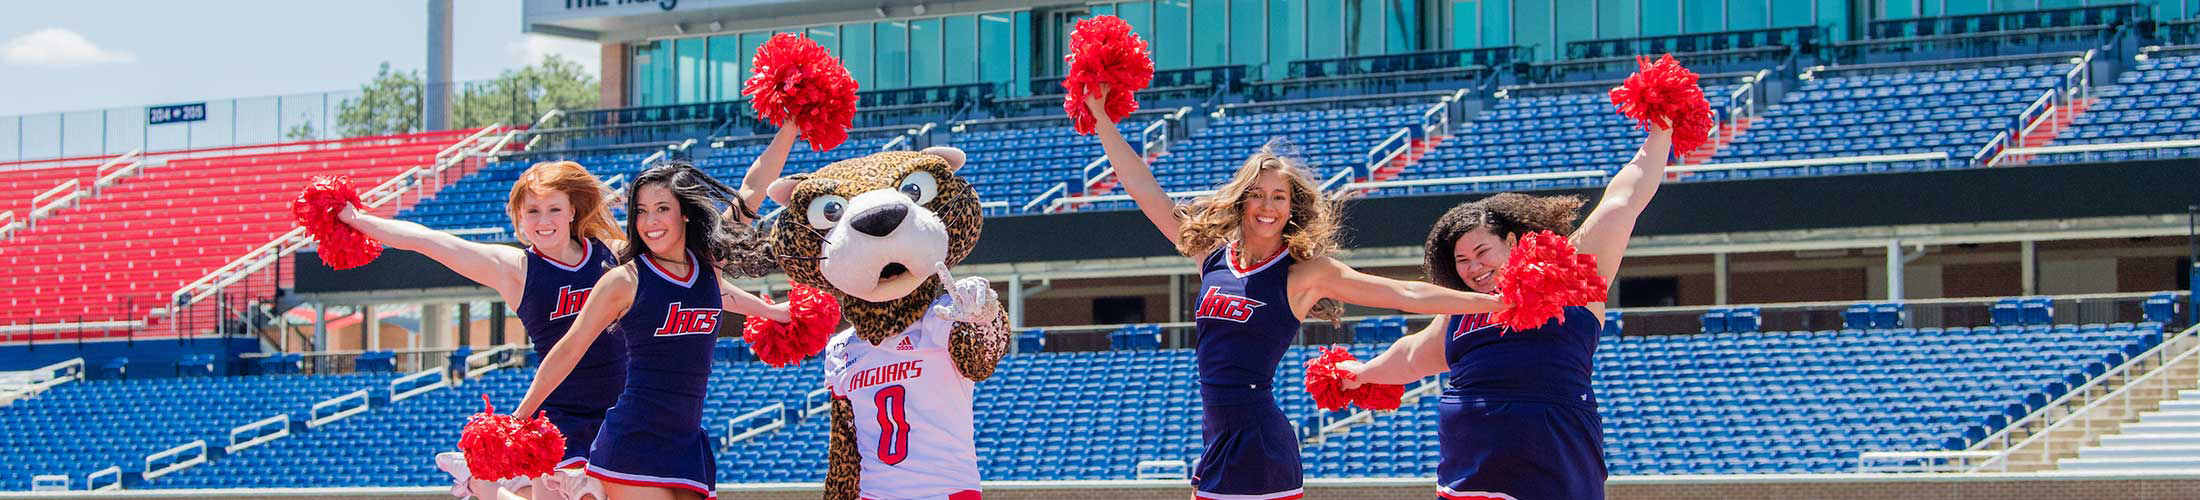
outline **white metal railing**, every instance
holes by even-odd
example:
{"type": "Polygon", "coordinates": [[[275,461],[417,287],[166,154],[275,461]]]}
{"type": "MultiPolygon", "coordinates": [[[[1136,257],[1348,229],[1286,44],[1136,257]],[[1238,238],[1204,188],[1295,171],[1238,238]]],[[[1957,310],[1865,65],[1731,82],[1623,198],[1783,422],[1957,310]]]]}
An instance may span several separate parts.
{"type": "Polygon", "coordinates": [[[1351,168],[1344,168],[1322,181],[1317,187],[1317,192],[1332,192],[1332,188],[1336,186],[1349,181],[1357,177],[1351,168]]]}
{"type": "Polygon", "coordinates": [[[1909,161],[1948,160],[1948,153],[1943,152],[1888,155],[1877,155],[1789,160],[1727,163],[1668,167],[1668,172],[1693,172],[1817,166],[1909,161]]]}
{"type": "Polygon", "coordinates": [[[488,362],[491,358],[518,350],[518,347],[511,345],[501,345],[493,348],[469,355],[465,361],[465,379],[477,378],[491,371],[508,366],[516,365],[521,361],[520,356],[509,356],[504,362],[488,362]],[[476,368],[471,367],[476,363],[483,363],[482,367],[476,368]]]}
{"type": "Polygon", "coordinates": [[[4,395],[0,395],[0,406],[21,398],[34,396],[60,384],[83,379],[84,363],[83,358],[73,358],[35,369],[30,371],[33,377],[42,379],[9,391],[4,395]]]}
{"type": "Polygon", "coordinates": [[[1348,191],[1397,187],[1410,187],[1440,185],[1485,183],[1490,182],[1507,182],[1602,177],[1609,174],[1600,170],[1579,170],[1579,171],[1471,176],[1432,179],[1396,180],[1377,182],[1354,182],[1343,185],[1341,189],[1348,191]]]}
{"type": "MultiPolygon", "coordinates": [[[[1981,439],[1980,443],[1988,445],[1998,442],[2007,443],[2011,431],[2031,423],[2045,420],[2049,409],[2060,407],[2076,395],[2089,394],[2095,387],[2105,387],[2105,382],[2113,378],[2123,380],[2122,385],[2096,398],[2076,410],[2070,410],[2057,421],[2000,450],[1993,450],[1999,455],[1973,468],[1972,473],[1997,465],[2005,469],[2011,457],[2036,442],[2040,448],[2038,455],[2043,462],[2053,459],[2055,440],[2048,437],[2077,421],[2086,424],[2077,426],[2081,442],[2088,441],[2102,431],[2091,425],[2093,412],[2107,404],[2121,404],[2119,418],[2128,418],[2133,415],[2131,396],[2132,390],[2191,361],[2200,361],[2200,348],[2189,346],[2200,326],[2195,326],[2165,339],[2153,348],[2128,360],[2085,384],[2067,391],[2064,395],[2006,426],[2000,431],[1981,439]],[[2135,378],[2130,374],[2142,361],[2161,358],[2174,346],[2182,346],[2185,350],[2135,378]]],[[[2165,384],[2160,390],[2165,400],[2176,390],[2165,384]]]]}
{"type": "Polygon", "coordinates": [[[2055,90],[2046,90],[2018,115],[2019,130],[2013,136],[2020,140],[2015,143],[2021,147],[2025,145],[2022,140],[2027,137],[2039,127],[2051,122],[2061,104],[2057,98],[2060,94],[2055,90]]]}
{"type": "Polygon", "coordinates": [[[497,227],[480,227],[478,228],[469,228],[439,229],[437,231],[457,236],[466,236],[486,234],[499,234],[505,232],[505,229],[497,227]]]}
{"type": "Polygon", "coordinates": [[[1006,201],[986,201],[980,203],[980,208],[985,209],[1008,208],[1014,206],[1014,205],[1006,201]]]}
{"type": "Polygon", "coordinates": [[[830,389],[820,387],[805,393],[804,400],[803,416],[807,417],[830,411],[831,404],[830,389]]]}
{"type": "Polygon", "coordinates": [[[388,386],[390,403],[396,402],[449,386],[449,381],[442,378],[446,370],[441,368],[422,371],[392,380],[388,386]],[[408,389],[398,389],[406,385],[430,377],[437,377],[435,382],[408,389]]]}
{"type": "Polygon", "coordinates": [[[2175,148],[2200,148],[2200,140],[2186,139],[2180,140],[2068,145],[2010,148],[2002,151],[2001,155],[2006,156],[2020,155],[2033,156],[2051,154],[2088,153],[2175,148]]]}
{"type": "Polygon", "coordinates": [[[159,452],[146,456],[144,469],[142,475],[143,479],[150,480],[203,463],[207,460],[206,451],[206,445],[204,440],[196,440],[159,452]],[[179,460],[157,467],[153,464],[164,462],[170,458],[176,457],[190,451],[197,451],[196,455],[184,460],[179,460]]]}
{"type": "Polygon", "coordinates": [[[367,390],[363,389],[316,403],[311,407],[308,414],[311,418],[306,422],[307,428],[315,428],[369,410],[368,402],[369,394],[367,390]],[[333,413],[326,415],[321,414],[323,409],[340,406],[356,399],[357,405],[343,408],[333,413]]]}
{"type": "Polygon", "coordinates": [[[70,488],[70,477],[67,475],[33,475],[30,490],[34,492],[51,491],[68,491],[70,488]]]}
{"type": "Polygon", "coordinates": [[[2001,139],[2001,146],[1991,158],[1986,159],[1988,165],[1994,165],[2011,156],[2004,151],[2013,147],[2018,148],[2030,146],[2027,140],[2039,128],[2058,121],[2067,124],[2074,115],[2076,102],[2091,95],[2091,62],[2098,52],[2094,50],[2089,50],[2073,62],[2074,67],[2063,75],[2055,87],[2045,91],[2017,116],[2017,127],[2003,130],[2010,135],[2005,139],[2001,139]]]}
{"type": "Polygon", "coordinates": [[[720,444],[721,450],[728,449],[736,444],[762,434],[783,428],[787,425],[786,418],[786,406],[782,403],[776,403],[727,419],[725,423],[720,444]],[[771,416],[771,420],[761,425],[744,429],[739,428],[740,423],[771,416]]]}
{"type": "Polygon", "coordinates": [[[2011,135],[2009,131],[2003,130],[1991,139],[1971,156],[1971,165],[1986,166],[1991,166],[1999,160],[2002,151],[2009,149],[2011,135]]]}
{"type": "Polygon", "coordinates": [[[1020,207],[1019,212],[1030,212],[1033,208],[1055,196],[1066,194],[1067,187],[1067,183],[1058,182],[1052,187],[1038,195],[1020,207]]]}
{"type": "Polygon", "coordinates": [[[52,213],[68,206],[72,206],[75,201],[83,196],[84,192],[80,189],[81,183],[78,179],[69,179],[34,197],[31,203],[31,208],[25,220],[27,224],[35,227],[36,221],[44,218],[52,213]]]}
{"type": "Polygon", "coordinates": [[[110,320],[106,321],[63,322],[0,326],[0,335],[47,332],[69,332],[99,330],[114,330],[143,328],[146,323],[141,320],[117,321],[110,320]]]}
{"type": "MultiPolygon", "coordinates": [[[[1058,198],[1049,203],[1047,211],[1051,212],[1061,205],[1133,200],[1127,193],[1120,195],[1079,196],[1058,198]]],[[[1214,190],[1203,190],[1199,191],[1173,192],[1165,194],[1172,199],[1194,198],[1213,194],[1214,190]]]]}
{"type": "Polygon", "coordinates": [[[895,150],[896,146],[902,146],[906,151],[906,144],[910,136],[908,135],[901,135],[894,138],[881,146],[880,151],[890,151],[895,150]]]}
{"type": "Polygon", "coordinates": [[[1433,105],[1421,115],[1422,138],[1432,138],[1449,134],[1450,122],[1450,115],[1447,111],[1453,102],[1448,99],[1444,101],[1433,105]]]}
{"type": "Polygon", "coordinates": [[[93,184],[94,191],[119,181],[124,178],[135,174],[140,168],[143,163],[139,160],[142,155],[142,147],[127,152],[112,159],[95,169],[95,180],[93,184]]]}
{"type": "Polygon", "coordinates": [[[1998,457],[2001,453],[1990,451],[1902,451],[1900,452],[1864,452],[1859,455],[1857,472],[1864,473],[1889,472],[1969,472],[1972,460],[1986,460],[1998,457]],[[1908,462],[1919,462],[1926,465],[1907,465],[1908,462]],[[1895,465],[1872,465],[1872,464],[1891,462],[1895,465]]]}
{"type": "Polygon", "coordinates": [[[278,439],[290,436],[290,417],[286,414],[279,414],[264,419],[233,428],[229,432],[229,444],[224,447],[225,453],[232,453],[278,439]],[[239,436],[249,433],[262,432],[269,424],[283,424],[272,432],[257,434],[240,442],[239,436]]]}
{"type": "Polygon", "coordinates": [[[1189,466],[1184,460],[1140,460],[1134,466],[1135,478],[1139,480],[1178,480],[1187,479],[1189,472],[1189,466]]]}
{"type": "Polygon", "coordinates": [[[561,109],[551,109],[539,117],[528,129],[540,128],[544,126],[551,120],[561,117],[564,113],[561,109]]]}
{"type": "MultiPolygon", "coordinates": [[[[516,139],[521,133],[518,129],[509,130],[504,134],[500,136],[498,140],[485,149],[485,157],[493,161],[502,155],[512,141],[516,139]]],[[[440,173],[437,179],[439,185],[446,184],[440,179],[440,173]]],[[[532,142],[523,146],[533,146],[532,142]]]]}
{"type": "Polygon", "coordinates": [[[1104,154],[1090,161],[1082,167],[1080,177],[1083,181],[1082,186],[1088,188],[1104,179],[1113,173],[1113,169],[1104,154]]]}
{"type": "Polygon", "coordinates": [[[1371,148],[1362,158],[1366,163],[1354,177],[1371,177],[1374,172],[1409,151],[1412,147],[1411,134],[1411,128],[1401,128],[1371,148]]]}
{"type": "Polygon", "coordinates": [[[22,225],[20,221],[17,221],[13,210],[7,211],[0,211],[0,238],[3,238],[22,225]]]}
{"type": "MultiPolygon", "coordinates": [[[[197,303],[225,290],[227,286],[243,280],[288,256],[312,244],[304,228],[294,228],[170,293],[170,302],[163,308],[175,308],[197,303]]],[[[439,179],[443,171],[463,163],[468,157],[484,153],[491,143],[483,143],[482,138],[491,131],[505,128],[501,123],[477,131],[458,143],[447,147],[438,153],[436,161],[425,167],[416,166],[393,176],[360,196],[370,210],[398,198],[406,187],[415,185],[420,178],[431,177],[439,179]]],[[[183,321],[169,323],[181,329],[183,321]]]]}
{"type": "Polygon", "coordinates": [[[92,491],[114,490],[121,488],[121,469],[118,465],[109,467],[87,474],[86,489],[92,491]],[[111,480],[104,485],[100,484],[99,478],[107,476],[111,480]]]}
{"type": "Polygon", "coordinates": [[[1158,119],[1150,123],[1140,131],[1141,146],[1140,153],[1146,155],[1150,155],[1157,150],[1164,150],[1169,141],[1169,122],[1165,119],[1158,119]]]}
{"type": "Polygon", "coordinates": [[[666,150],[658,150],[640,161],[640,167],[645,169],[659,160],[663,159],[666,155],[666,150]]]}

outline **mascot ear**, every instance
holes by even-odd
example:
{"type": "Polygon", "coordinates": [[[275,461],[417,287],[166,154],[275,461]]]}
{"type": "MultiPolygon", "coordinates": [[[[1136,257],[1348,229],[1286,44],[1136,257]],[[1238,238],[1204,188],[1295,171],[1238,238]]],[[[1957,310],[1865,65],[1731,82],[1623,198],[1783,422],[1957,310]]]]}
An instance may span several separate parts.
{"type": "Polygon", "coordinates": [[[957,171],[965,164],[966,156],[964,152],[957,148],[946,146],[936,146],[927,148],[921,151],[922,153],[929,154],[943,158],[948,162],[951,171],[957,171]]]}
{"type": "Polygon", "coordinates": [[[808,174],[798,174],[774,180],[767,188],[766,193],[769,199],[782,206],[787,206],[795,188],[801,181],[808,178],[808,174]]]}

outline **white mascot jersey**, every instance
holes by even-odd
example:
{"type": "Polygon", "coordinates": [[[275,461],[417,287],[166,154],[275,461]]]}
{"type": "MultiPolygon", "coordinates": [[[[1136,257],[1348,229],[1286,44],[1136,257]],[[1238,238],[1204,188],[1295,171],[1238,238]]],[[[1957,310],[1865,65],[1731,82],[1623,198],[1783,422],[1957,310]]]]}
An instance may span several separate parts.
{"type": "MultiPolygon", "coordinates": [[[[826,348],[826,384],[836,397],[845,397],[852,403],[856,441],[861,457],[861,495],[868,499],[933,499],[962,498],[976,493],[980,487],[973,425],[973,392],[975,383],[959,374],[947,345],[954,324],[930,309],[915,325],[875,346],[857,337],[852,328],[836,334],[826,348]]],[[[950,297],[944,293],[934,306],[950,303],[950,297]]]]}

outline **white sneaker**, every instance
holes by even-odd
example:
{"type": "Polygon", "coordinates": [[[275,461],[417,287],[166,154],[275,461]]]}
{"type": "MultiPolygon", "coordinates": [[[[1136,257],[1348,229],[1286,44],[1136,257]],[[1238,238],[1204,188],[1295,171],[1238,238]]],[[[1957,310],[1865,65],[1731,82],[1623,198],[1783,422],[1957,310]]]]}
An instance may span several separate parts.
{"type": "Polygon", "coordinates": [[[455,484],[449,492],[454,496],[460,498],[476,497],[471,490],[471,479],[470,472],[466,465],[465,457],[462,452],[439,452],[435,457],[436,466],[452,476],[455,484]]]}

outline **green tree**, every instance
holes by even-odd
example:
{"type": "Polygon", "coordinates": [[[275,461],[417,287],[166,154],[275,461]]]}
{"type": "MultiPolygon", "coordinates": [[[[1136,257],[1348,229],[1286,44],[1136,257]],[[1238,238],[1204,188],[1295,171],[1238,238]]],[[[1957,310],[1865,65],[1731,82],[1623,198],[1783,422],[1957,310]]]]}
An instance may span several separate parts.
{"type": "Polygon", "coordinates": [[[490,81],[465,85],[455,96],[453,126],[460,128],[481,127],[499,123],[510,124],[528,124],[550,109],[560,109],[569,111],[596,107],[599,101],[599,82],[579,64],[552,54],[536,64],[506,71],[490,81]]]}
{"type": "Polygon", "coordinates": [[[283,136],[286,140],[293,141],[307,141],[319,139],[317,132],[310,121],[300,121],[285,130],[283,136]]]}
{"type": "Polygon", "coordinates": [[[361,87],[361,96],[342,100],[339,106],[336,127],[344,137],[411,133],[422,129],[422,79],[418,71],[392,72],[389,62],[382,62],[376,78],[361,87]]]}

